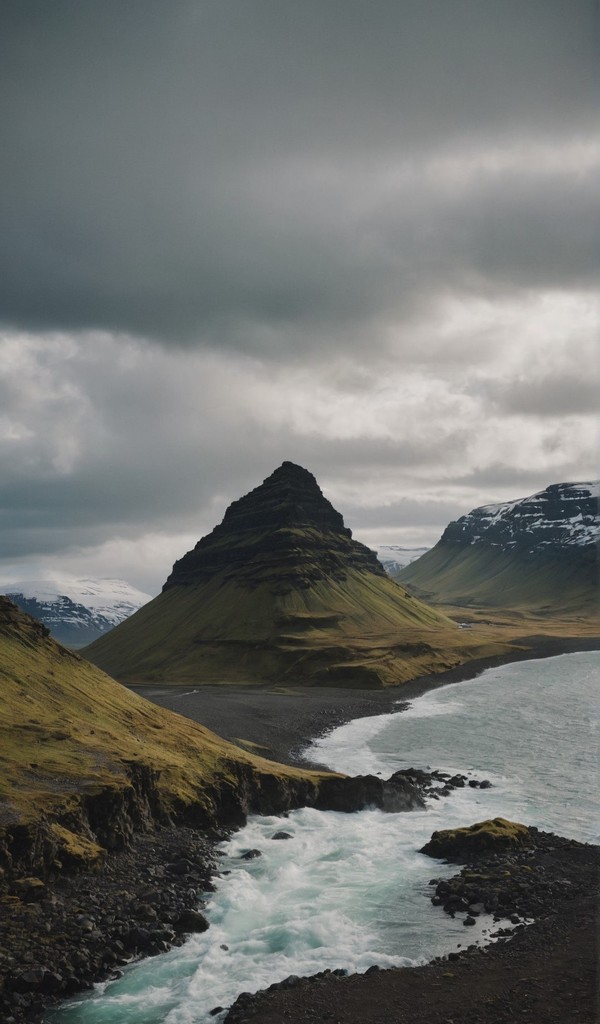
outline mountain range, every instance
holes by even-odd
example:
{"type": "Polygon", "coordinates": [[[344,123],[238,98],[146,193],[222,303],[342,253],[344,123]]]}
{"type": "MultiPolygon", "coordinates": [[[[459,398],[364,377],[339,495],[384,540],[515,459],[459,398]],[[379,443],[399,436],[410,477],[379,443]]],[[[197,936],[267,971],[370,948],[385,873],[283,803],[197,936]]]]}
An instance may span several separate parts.
{"type": "Polygon", "coordinates": [[[508,609],[534,610],[541,614],[563,612],[587,614],[598,610],[598,540],[600,533],[598,506],[600,482],[553,484],[531,496],[514,501],[478,507],[448,525],[439,542],[419,559],[397,572],[396,578],[418,596],[435,604],[474,607],[490,606],[508,609]]]}
{"type": "Polygon", "coordinates": [[[151,596],[118,579],[78,578],[62,575],[48,579],[13,582],[4,585],[3,591],[17,606],[46,625],[55,639],[73,648],[81,648],[110,630],[150,600],[151,596]]]}

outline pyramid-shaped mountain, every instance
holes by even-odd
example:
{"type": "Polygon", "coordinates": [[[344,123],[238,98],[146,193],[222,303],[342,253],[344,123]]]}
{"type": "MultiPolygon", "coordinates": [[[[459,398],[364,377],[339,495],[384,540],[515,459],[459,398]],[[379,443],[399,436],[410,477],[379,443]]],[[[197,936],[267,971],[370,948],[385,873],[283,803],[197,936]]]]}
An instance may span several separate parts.
{"type": "Polygon", "coordinates": [[[267,582],[281,597],[294,588],[306,588],[328,577],[342,582],[351,568],[384,576],[384,570],[373,551],[352,539],[351,531],[344,526],[343,518],[323,495],[314,476],[305,469],[290,462],[285,462],[260,485],[228,508],[221,524],[176,563],[163,589],[207,582],[219,574],[241,586],[254,587],[267,582]]]}
{"type": "Polygon", "coordinates": [[[322,493],[312,473],[286,461],[260,485],[229,507],[221,524],[176,562],[161,594],[85,651],[92,661],[124,682],[225,682],[377,686],[398,682],[448,666],[440,650],[456,627],[446,617],[411,596],[385,573],[374,552],[353,539],[341,516],[322,493]]]}

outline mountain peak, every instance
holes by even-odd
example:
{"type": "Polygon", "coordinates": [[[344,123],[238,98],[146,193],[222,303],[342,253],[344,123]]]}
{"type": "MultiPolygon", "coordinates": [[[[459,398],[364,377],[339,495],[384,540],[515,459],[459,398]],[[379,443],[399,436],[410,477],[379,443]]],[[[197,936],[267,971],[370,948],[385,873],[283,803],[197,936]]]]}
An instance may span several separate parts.
{"type": "Polygon", "coordinates": [[[258,486],[229,506],[221,523],[175,564],[164,589],[179,585],[196,585],[224,572],[227,578],[234,578],[239,586],[251,586],[270,581],[279,593],[291,586],[307,586],[329,575],[342,580],[349,567],[382,575],[384,571],[374,552],[354,540],[341,515],[322,493],[315,477],[307,469],[286,460],[258,486]]]}
{"type": "Polygon", "coordinates": [[[599,529],[599,507],[600,485],[598,481],[554,484],[528,497],[508,502],[481,506],[448,525],[442,538],[444,542],[465,545],[483,544],[506,550],[538,552],[544,547],[558,551],[576,548],[594,547],[598,539],[599,529]]]}
{"type": "Polygon", "coordinates": [[[287,460],[259,485],[247,494],[231,504],[226,511],[223,521],[210,536],[224,532],[230,532],[231,528],[249,530],[256,528],[311,527],[342,532],[350,539],[352,533],[344,525],[343,517],[324,496],[315,478],[308,470],[287,460]]]}

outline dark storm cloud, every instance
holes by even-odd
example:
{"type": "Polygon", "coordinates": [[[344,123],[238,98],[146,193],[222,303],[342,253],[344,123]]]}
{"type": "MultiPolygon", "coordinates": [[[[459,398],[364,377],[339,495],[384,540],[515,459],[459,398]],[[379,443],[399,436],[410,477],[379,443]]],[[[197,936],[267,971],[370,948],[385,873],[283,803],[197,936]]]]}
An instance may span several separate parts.
{"type": "Polygon", "coordinates": [[[462,154],[521,142],[555,146],[592,137],[597,113],[597,6],[593,0],[427,0],[326,2],[266,0],[128,1],[6,0],[2,8],[0,67],[3,125],[0,208],[0,320],[25,328],[102,328],[153,337],[165,343],[222,345],[263,352],[304,350],[324,343],[360,347],[370,321],[409,317],[438,290],[589,283],[597,271],[598,246],[593,211],[598,198],[597,179],[509,172],[476,179],[457,191],[422,170],[431,154],[462,154]]]}

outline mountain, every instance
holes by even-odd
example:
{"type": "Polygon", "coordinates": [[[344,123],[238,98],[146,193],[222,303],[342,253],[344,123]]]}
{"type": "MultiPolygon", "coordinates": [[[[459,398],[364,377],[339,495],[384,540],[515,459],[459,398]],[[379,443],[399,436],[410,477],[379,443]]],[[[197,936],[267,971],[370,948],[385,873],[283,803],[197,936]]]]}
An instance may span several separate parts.
{"type": "Polygon", "coordinates": [[[82,579],[64,576],[56,576],[51,579],[15,582],[4,585],[4,593],[20,608],[45,624],[54,638],[73,648],[83,647],[113,628],[151,599],[151,595],[146,594],[122,580],[86,578],[82,579]]]}
{"type": "Polygon", "coordinates": [[[553,484],[532,496],[510,502],[479,507],[449,524],[438,544],[418,560],[400,571],[397,578],[422,598],[442,604],[512,608],[549,613],[562,611],[578,613],[597,612],[598,592],[597,544],[600,524],[598,506],[599,482],[553,484]]]}
{"type": "Polygon", "coordinates": [[[378,545],[375,549],[379,560],[385,570],[389,575],[394,576],[402,569],[424,555],[429,549],[426,547],[413,548],[396,545],[378,545]]]}
{"type": "Polygon", "coordinates": [[[85,650],[89,659],[125,682],[225,682],[379,686],[401,681],[448,664],[439,648],[447,643],[440,633],[457,632],[449,619],[407,594],[404,589],[387,576],[374,551],[355,541],[340,515],[322,493],[313,475],[302,467],[286,461],[261,484],[228,508],[221,524],[176,562],[161,594],[126,621],[85,650]]]}

